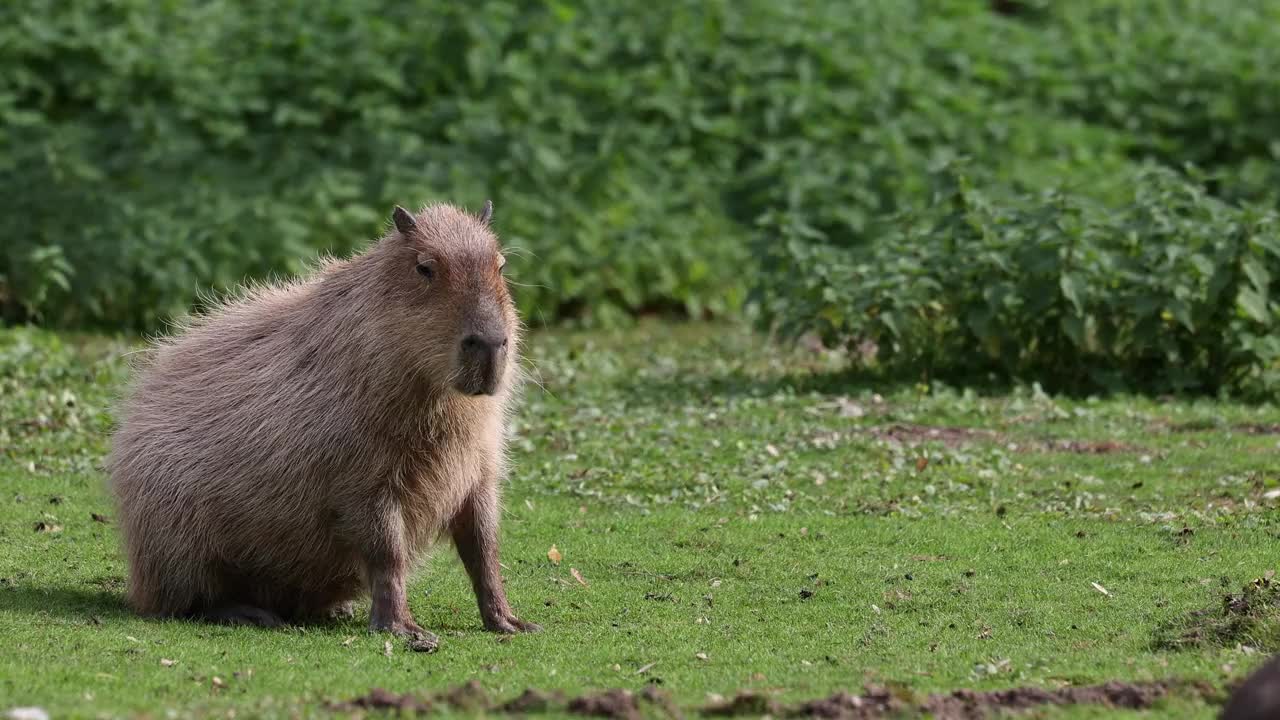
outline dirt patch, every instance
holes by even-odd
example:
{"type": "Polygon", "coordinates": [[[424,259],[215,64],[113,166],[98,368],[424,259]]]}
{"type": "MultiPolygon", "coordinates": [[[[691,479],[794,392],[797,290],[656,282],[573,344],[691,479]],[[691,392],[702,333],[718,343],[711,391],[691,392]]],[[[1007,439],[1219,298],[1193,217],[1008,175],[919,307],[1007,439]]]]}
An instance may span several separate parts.
{"type": "Polygon", "coordinates": [[[713,703],[702,709],[703,716],[721,717],[778,715],[781,711],[781,706],[771,698],[764,694],[752,691],[742,691],[729,700],[713,703]]]}
{"type": "Polygon", "coordinates": [[[476,680],[470,680],[465,684],[437,696],[437,700],[444,703],[457,710],[472,713],[487,709],[492,705],[482,685],[476,680]]]}
{"type": "Polygon", "coordinates": [[[1138,446],[1111,440],[1099,441],[1060,439],[1023,442],[1013,440],[1002,434],[989,429],[949,426],[934,426],[907,424],[895,424],[870,428],[862,431],[875,439],[912,447],[927,443],[939,443],[951,448],[974,443],[1016,443],[1018,450],[1028,452],[1032,451],[1059,452],[1081,454],[1102,454],[1138,452],[1144,450],[1138,446]]]}
{"type": "Polygon", "coordinates": [[[509,713],[522,714],[547,711],[565,704],[564,696],[558,692],[550,693],[534,689],[526,689],[522,694],[500,705],[497,709],[503,712],[509,713]]]}
{"type": "Polygon", "coordinates": [[[1280,423],[1239,423],[1232,425],[1228,425],[1208,420],[1195,420],[1177,423],[1165,421],[1157,421],[1153,427],[1173,433],[1191,433],[1233,431],[1253,435],[1275,435],[1280,434],[1280,423]]]}
{"type": "Polygon", "coordinates": [[[951,693],[930,696],[921,708],[940,720],[977,720],[998,712],[1025,710],[1046,705],[1093,705],[1111,708],[1132,709],[1150,708],[1156,701],[1169,693],[1170,686],[1163,683],[1147,683],[1135,684],[1113,681],[1102,685],[1047,690],[1039,688],[1016,688],[1005,690],[980,692],[969,690],[958,690],[951,693]]]}
{"type": "MultiPolygon", "coordinates": [[[[699,708],[696,712],[705,717],[780,717],[850,720],[927,716],[936,720],[976,720],[1044,706],[1088,705],[1121,709],[1146,709],[1171,693],[1192,691],[1213,702],[1222,702],[1220,694],[1208,686],[1169,682],[1129,683],[1114,681],[1100,685],[1051,689],[1026,687],[992,691],[958,690],[921,696],[868,685],[860,695],[840,691],[827,697],[788,705],[762,692],[742,691],[732,698],[699,708]]],[[[569,712],[576,715],[636,720],[657,710],[671,719],[684,716],[668,694],[650,685],[637,694],[625,689],[611,689],[567,699],[561,693],[529,689],[505,703],[490,702],[477,680],[455,689],[430,696],[392,693],[376,687],[366,695],[343,703],[329,704],[330,709],[341,711],[376,709],[428,713],[446,707],[471,713],[482,712],[517,714],[569,712]]]]}
{"type": "Polygon", "coordinates": [[[1185,617],[1161,624],[1157,630],[1153,645],[1160,650],[1174,650],[1208,648],[1230,648],[1240,644],[1250,645],[1259,650],[1270,651],[1280,649],[1280,583],[1275,581],[1273,571],[1264,576],[1251,581],[1238,592],[1226,592],[1215,605],[1188,613],[1185,617]]]}
{"type": "Polygon", "coordinates": [[[1246,434],[1259,435],[1275,435],[1280,434],[1280,424],[1263,424],[1252,423],[1248,424],[1243,424],[1234,426],[1235,429],[1246,434]]]}
{"type": "Polygon", "coordinates": [[[642,700],[663,710],[669,717],[676,718],[682,717],[682,713],[672,697],[666,692],[653,685],[647,685],[640,694],[642,700]]]}
{"type": "Polygon", "coordinates": [[[567,710],[573,714],[591,716],[615,718],[639,718],[639,707],[635,697],[631,692],[621,689],[615,689],[596,694],[580,696],[569,701],[567,710]]]}
{"type": "Polygon", "coordinates": [[[1141,448],[1128,444],[1114,441],[1049,440],[1042,444],[1042,449],[1051,452],[1060,452],[1080,454],[1103,454],[1140,452],[1141,448]]]}
{"type": "Polygon", "coordinates": [[[759,716],[763,715],[853,720],[924,715],[939,720],[978,720],[1011,711],[1021,711],[1043,706],[1088,705],[1125,709],[1146,709],[1176,688],[1168,683],[1127,683],[1114,681],[1098,686],[1071,687],[1054,690],[1027,687],[993,691],[979,691],[964,689],[912,699],[897,696],[884,688],[868,687],[861,696],[840,692],[823,699],[804,702],[788,708],[759,693],[742,693],[731,700],[705,707],[701,714],[709,716],[759,716]]]}
{"type": "Polygon", "coordinates": [[[851,719],[876,718],[901,715],[908,707],[907,702],[895,697],[887,689],[871,686],[866,688],[864,694],[859,696],[843,692],[838,692],[826,698],[803,703],[797,706],[790,714],[803,717],[840,719],[845,718],[851,719]]]}
{"type": "Polygon", "coordinates": [[[874,438],[905,445],[917,445],[928,442],[938,442],[950,447],[954,447],[973,442],[992,442],[1001,439],[996,432],[984,429],[948,426],[932,426],[908,424],[895,424],[871,428],[866,431],[874,438]]]}
{"type": "Polygon", "coordinates": [[[342,703],[329,704],[330,709],[340,711],[350,711],[360,709],[394,710],[425,713],[430,712],[433,708],[432,702],[428,699],[419,697],[412,694],[396,694],[381,688],[373,688],[367,694],[342,703]]]}

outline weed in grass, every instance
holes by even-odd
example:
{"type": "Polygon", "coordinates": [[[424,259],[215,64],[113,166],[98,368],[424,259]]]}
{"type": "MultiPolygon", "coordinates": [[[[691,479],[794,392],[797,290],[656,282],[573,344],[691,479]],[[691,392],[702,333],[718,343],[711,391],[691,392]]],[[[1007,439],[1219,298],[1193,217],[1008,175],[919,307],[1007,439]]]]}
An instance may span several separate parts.
{"type": "MultiPolygon", "coordinates": [[[[1241,646],[1268,653],[1280,651],[1280,584],[1274,581],[1274,572],[1269,571],[1266,575],[1247,584],[1238,592],[1228,592],[1221,597],[1221,602],[1216,606],[1192,611],[1184,618],[1163,624],[1157,631],[1154,644],[1158,649],[1185,650],[1199,648],[1229,648],[1241,646]]],[[[1228,578],[1223,578],[1223,584],[1229,583],[1228,578]]]]}

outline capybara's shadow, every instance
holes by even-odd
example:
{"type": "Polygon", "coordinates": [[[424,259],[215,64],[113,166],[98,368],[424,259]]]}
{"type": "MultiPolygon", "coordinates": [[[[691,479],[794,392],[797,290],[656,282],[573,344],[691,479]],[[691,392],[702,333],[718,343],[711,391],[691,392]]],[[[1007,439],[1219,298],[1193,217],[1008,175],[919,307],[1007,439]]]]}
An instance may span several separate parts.
{"type": "MultiPolygon", "coordinates": [[[[25,615],[49,617],[73,624],[96,625],[128,620],[142,620],[148,622],[184,622],[220,627],[217,623],[192,618],[170,619],[143,618],[132,611],[126,603],[123,593],[100,589],[29,585],[24,584],[0,588],[0,612],[12,612],[25,615]]],[[[443,611],[431,612],[424,608],[422,614],[427,621],[426,628],[439,633],[479,633],[483,631],[479,619],[443,611]]],[[[353,632],[368,627],[367,609],[362,604],[353,618],[316,619],[306,622],[288,623],[285,628],[262,630],[268,632],[302,628],[311,630],[340,629],[353,632]]]]}
{"type": "Polygon", "coordinates": [[[136,617],[127,606],[123,594],[100,589],[40,586],[21,584],[0,589],[0,610],[32,615],[55,617],[73,622],[80,621],[90,624],[136,617]]]}

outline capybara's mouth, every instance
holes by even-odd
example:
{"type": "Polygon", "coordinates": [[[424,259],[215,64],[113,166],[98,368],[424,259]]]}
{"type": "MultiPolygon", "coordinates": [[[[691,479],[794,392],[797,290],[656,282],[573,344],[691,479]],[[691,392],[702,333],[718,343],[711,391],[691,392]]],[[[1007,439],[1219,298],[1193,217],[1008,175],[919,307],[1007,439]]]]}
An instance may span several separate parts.
{"type": "Polygon", "coordinates": [[[474,397],[495,395],[499,388],[500,383],[496,375],[490,377],[488,373],[479,371],[464,375],[455,385],[455,389],[465,395],[474,397]]]}

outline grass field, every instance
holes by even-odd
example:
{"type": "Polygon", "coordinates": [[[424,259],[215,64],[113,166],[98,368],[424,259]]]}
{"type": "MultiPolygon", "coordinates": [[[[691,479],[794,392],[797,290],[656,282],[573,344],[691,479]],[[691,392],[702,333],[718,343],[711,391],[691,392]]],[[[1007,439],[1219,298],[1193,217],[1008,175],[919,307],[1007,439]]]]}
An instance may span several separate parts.
{"type": "MultiPolygon", "coordinates": [[[[658,685],[688,714],[716,699],[753,689],[788,704],[876,684],[909,702],[934,692],[1165,680],[1188,682],[1134,717],[1213,717],[1224,688],[1280,646],[1270,571],[1280,565],[1280,409],[1206,400],[1053,398],[1026,387],[985,394],[841,376],[839,358],[809,351],[782,352],[734,327],[652,325],[614,334],[535,335],[529,361],[542,385],[529,387],[519,422],[502,539],[508,589],[519,614],[546,627],[542,634],[506,638],[484,633],[461,566],[445,546],[412,583],[410,602],[417,620],[444,639],[435,654],[418,654],[366,632],[367,611],[336,625],[272,631],[137,619],[123,605],[124,570],[100,464],[108,445],[110,401],[125,376],[122,343],[20,330],[0,331],[0,706],[40,706],[53,716],[246,717],[331,716],[326,704],[366,694],[372,687],[430,695],[476,679],[491,698],[506,700],[529,688],[577,693],[658,685]],[[1248,603],[1223,604],[1249,585],[1248,603]]],[[[1122,712],[1083,705],[1035,710],[1039,717],[1109,717],[1122,712]]]]}

